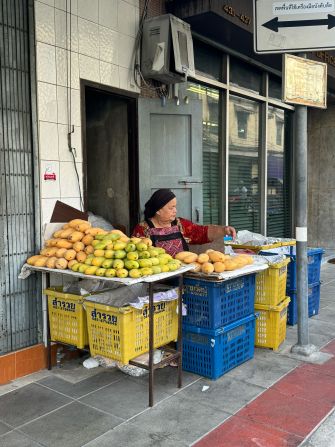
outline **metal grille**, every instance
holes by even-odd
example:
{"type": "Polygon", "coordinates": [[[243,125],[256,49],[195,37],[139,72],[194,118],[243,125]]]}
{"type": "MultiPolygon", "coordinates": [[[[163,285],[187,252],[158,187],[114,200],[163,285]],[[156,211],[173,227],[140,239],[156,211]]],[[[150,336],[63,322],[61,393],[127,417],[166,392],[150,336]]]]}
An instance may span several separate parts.
{"type": "Polygon", "coordinates": [[[0,173],[1,177],[0,190],[0,354],[12,351],[38,343],[41,339],[41,279],[34,274],[25,280],[18,279],[19,272],[26,258],[34,253],[36,244],[35,235],[33,160],[30,51],[29,40],[29,7],[28,0],[0,0],[0,173]]]}

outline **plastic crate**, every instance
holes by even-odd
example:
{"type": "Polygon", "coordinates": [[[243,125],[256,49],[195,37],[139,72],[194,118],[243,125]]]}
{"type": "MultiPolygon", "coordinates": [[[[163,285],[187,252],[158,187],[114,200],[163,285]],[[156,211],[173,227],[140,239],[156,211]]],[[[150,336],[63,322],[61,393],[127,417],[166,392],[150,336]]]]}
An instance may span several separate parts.
{"type": "MultiPolygon", "coordinates": [[[[128,306],[118,308],[95,302],[85,301],[90,351],[92,356],[99,355],[114,359],[126,364],[132,359],[140,355],[149,351],[149,306],[145,305],[142,309],[138,309],[128,306]]],[[[163,301],[154,303],[154,348],[159,347],[177,339],[178,331],[178,314],[177,312],[178,300],[171,301],[163,301]]]]}
{"type": "Polygon", "coordinates": [[[49,288],[43,291],[48,297],[48,305],[50,332],[51,340],[76,346],[77,348],[81,349],[88,345],[88,337],[86,317],[86,313],[83,304],[84,298],[83,296],[63,293],[60,288],[49,288]]]}
{"type": "Polygon", "coordinates": [[[286,337],[287,313],[287,309],[291,299],[287,297],[278,305],[272,306],[259,304],[255,304],[255,309],[259,315],[258,319],[256,321],[255,346],[262,347],[272,348],[273,350],[277,350],[286,337]]]}
{"type": "Polygon", "coordinates": [[[255,315],[253,314],[215,330],[203,329],[188,325],[183,325],[183,369],[212,379],[216,379],[228,371],[253,357],[254,353],[255,319],[255,315]]]}
{"type": "MultiPolygon", "coordinates": [[[[320,276],[322,256],[324,252],[324,250],[320,248],[309,248],[307,252],[308,258],[308,284],[314,284],[320,281],[320,276]]],[[[288,268],[287,283],[287,290],[295,290],[297,286],[296,283],[296,255],[290,254],[291,262],[288,268]]]]}
{"type": "Polygon", "coordinates": [[[286,293],[287,270],[287,266],[290,261],[288,258],[280,262],[270,265],[268,269],[264,271],[257,274],[256,280],[255,303],[275,306],[285,299],[286,293]]]}
{"type": "MultiPolygon", "coordinates": [[[[320,298],[320,282],[315,284],[309,285],[308,290],[308,313],[309,317],[319,314],[320,298]]],[[[296,289],[287,293],[291,297],[291,301],[288,307],[288,313],[287,324],[292,325],[297,324],[298,319],[297,304],[297,300],[296,289]]]]}
{"type": "Polygon", "coordinates": [[[215,281],[184,277],[183,302],[187,308],[187,315],[183,317],[183,324],[186,324],[207,329],[216,329],[246,316],[254,312],[255,277],[255,273],[223,281],[215,281]]]}

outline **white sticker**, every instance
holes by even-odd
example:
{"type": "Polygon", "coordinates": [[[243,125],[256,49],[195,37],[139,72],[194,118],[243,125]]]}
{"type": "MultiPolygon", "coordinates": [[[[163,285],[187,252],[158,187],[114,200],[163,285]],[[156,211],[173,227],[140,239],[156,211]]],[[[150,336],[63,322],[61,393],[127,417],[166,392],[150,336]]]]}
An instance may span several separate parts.
{"type": "Polygon", "coordinates": [[[296,240],[300,242],[307,242],[307,227],[296,227],[296,240]]]}

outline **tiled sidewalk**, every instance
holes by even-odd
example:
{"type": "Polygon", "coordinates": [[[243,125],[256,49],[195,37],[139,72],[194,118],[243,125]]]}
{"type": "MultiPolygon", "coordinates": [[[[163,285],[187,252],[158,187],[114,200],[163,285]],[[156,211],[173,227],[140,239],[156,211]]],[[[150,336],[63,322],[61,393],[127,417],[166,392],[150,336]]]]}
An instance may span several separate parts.
{"type": "MultiPolygon", "coordinates": [[[[288,327],[287,339],[278,353],[265,349],[256,349],[254,358],[214,381],[192,374],[184,373],[184,386],[180,391],[176,387],[177,379],[176,369],[168,367],[158,371],[155,375],[155,407],[148,408],[147,376],[139,378],[127,377],[118,370],[98,368],[89,371],[82,367],[78,361],[69,363],[63,368],[56,368],[26,377],[0,387],[0,447],[110,447],[191,446],[259,447],[298,446],[333,408],[335,399],[335,359],[331,359],[321,366],[303,362],[290,354],[290,348],[297,340],[297,327],[288,327]],[[204,386],[210,387],[204,392],[204,386]]],[[[310,320],[310,341],[320,348],[328,344],[323,350],[335,354],[335,308],[335,265],[327,264],[322,269],[323,282],[320,314],[310,320]]],[[[328,443],[333,440],[331,427],[314,432],[318,443],[325,438],[328,443]]],[[[313,444],[312,437],[306,441],[306,447],[329,447],[333,444],[313,444]]]]}

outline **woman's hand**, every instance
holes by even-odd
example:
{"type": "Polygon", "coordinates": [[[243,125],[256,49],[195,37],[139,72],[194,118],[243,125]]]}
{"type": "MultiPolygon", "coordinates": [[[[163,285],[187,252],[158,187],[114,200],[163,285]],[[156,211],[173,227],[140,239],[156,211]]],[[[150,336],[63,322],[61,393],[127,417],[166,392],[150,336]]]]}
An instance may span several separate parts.
{"type": "Polygon", "coordinates": [[[216,239],[221,238],[225,236],[231,236],[234,240],[236,237],[236,231],[234,227],[230,226],[210,225],[208,225],[208,238],[211,242],[212,241],[216,239]]]}
{"type": "Polygon", "coordinates": [[[234,239],[236,238],[236,231],[234,227],[230,226],[226,226],[224,227],[225,231],[225,235],[230,236],[234,239]]]}

